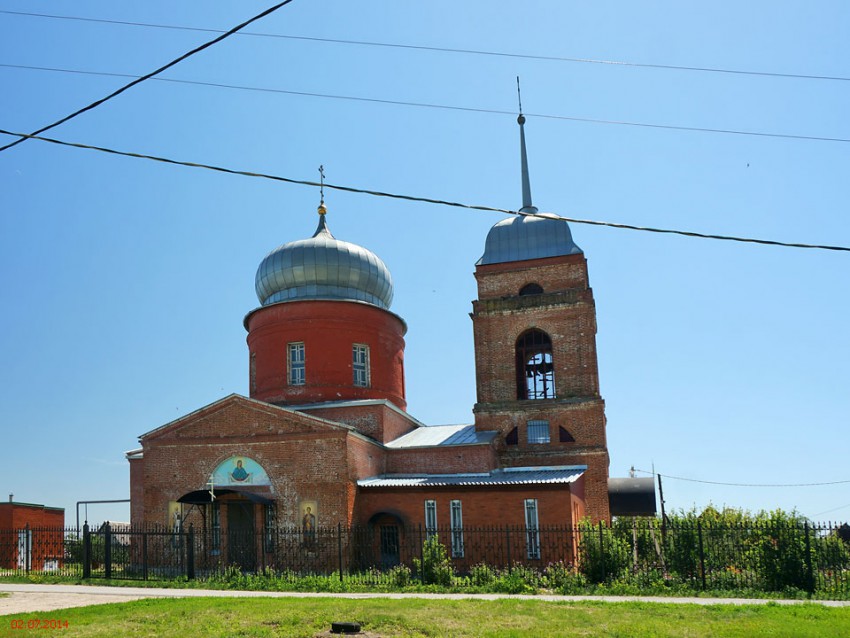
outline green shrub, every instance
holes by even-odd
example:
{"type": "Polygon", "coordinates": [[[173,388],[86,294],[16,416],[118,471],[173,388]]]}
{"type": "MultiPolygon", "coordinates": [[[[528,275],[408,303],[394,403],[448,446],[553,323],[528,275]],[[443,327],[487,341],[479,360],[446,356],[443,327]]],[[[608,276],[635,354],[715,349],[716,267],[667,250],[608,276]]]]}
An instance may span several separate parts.
{"type": "Polygon", "coordinates": [[[494,591],[499,593],[520,594],[536,593],[539,587],[541,580],[540,574],[534,569],[518,563],[510,569],[501,571],[494,582],[492,587],[494,591]]]}
{"type": "Polygon", "coordinates": [[[414,559],[414,566],[422,584],[434,584],[447,587],[451,585],[454,574],[452,564],[446,549],[437,536],[432,536],[423,543],[422,559],[414,559]]]}
{"type": "Polygon", "coordinates": [[[545,583],[548,588],[559,590],[574,582],[577,576],[576,571],[573,566],[561,561],[555,563],[551,563],[544,569],[545,583]]]}
{"type": "Polygon", "coordinates": [[[585,521],[580,524],[579,561],[579,568],[582,574],[592,583],[599,583],[619,578],[626,572],[630,564],[630,548],[628,542],[614,534],[612,529],[604,525],[592,525],[589,521],[585,521]]]}
{"type": "Polygon", "coordinates": [[[490,585],[497,579],[497,572],[490,566],[483,563],[479,563],[472,566],[469,575],[469,580],[471,584],[477,587],[485,587],[490,585]]]}
{"type": "Polygon", "coordinates": [[[395,587],[402,588],[406,587],[410,584],[412,576],[411,569],[405,565],[396,565],[389,571],[388,575],[390,583],[395,587]]]}

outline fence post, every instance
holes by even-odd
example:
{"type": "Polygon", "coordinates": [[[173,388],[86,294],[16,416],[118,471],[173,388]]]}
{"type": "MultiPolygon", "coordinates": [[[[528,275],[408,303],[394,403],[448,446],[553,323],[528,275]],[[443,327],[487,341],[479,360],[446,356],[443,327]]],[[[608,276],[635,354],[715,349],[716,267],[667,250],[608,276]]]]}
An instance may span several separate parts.
{"type": "Polygon", "coordinates": [[[27,575],[31,571],[32,555],[32,531],[28,522],[25,526],[24,537],[24,565],[27,575]]]}
{"type": "Polygon", "coordinates": [[[112,573],[112,554],[111,556],[112,542],[111,527],[109,522],[107,521],[104,527],[104,577],[107,579],[111,579],[112,573]]]}
{"type": "Polygon", "coordinates": [[[337,532],[338,542],[338,558],[339,574],[340,582],[344,582],[343,559],[342,537],[342,533],[341,522],[338,522],[337,532]]]}
{"type": "Polygon", "coordinates": [[[420,522],[418,525],[418,534],[420,559],[419,576],[420,583],[423,582],[424,560],[424,544],[422,534],[422,525],[420,522]]]}
{"type": "Polygon", "coordinates": [[[142,560],[143,580],[148,580],[148,530],[142,530],[142,560]]]}
{"type": "Polygon", "coordinates": [[[89,525],[86,520],[83,527],[83,579],[87,579],[91,577],[91,537],[89,525]]]}
{"type": "Polygon", "coordinates": [[[194,542],[194,535],[193,524],[190,524],[186,540],[187,545],[186,548],[186,573],[187,579],[192,580],[195,578],[194,542]]]}
{"type": "Polygon", "coordinates": [[[811,548],[810,529],[808,521],[805,521],[805,545],[806,557],[807,579],[807,588],[810,599],[813,594],[815,589],[811,548]]]}
{"type": "Polygon", "coordinates": [[[507,558],[507,562],[508,572],[511,573],[512,571],[511,548],[510,537],[510,526],[506,524],[506,542],[507,558]]]}
{"type": "Polygon", "coordinates": [[[701,521],[697,520],[698,543],[702,589],[706,590],[706,577],[705,570],[704,551],[701,521]]]}
{"type": "Polygon", "coordinates": [[[604,582],[607,576],[605,563],[604,544],[603,522],[601,519],[599,522],[599,530],[600,552],[600,562],[602,581],[604,582]]]}

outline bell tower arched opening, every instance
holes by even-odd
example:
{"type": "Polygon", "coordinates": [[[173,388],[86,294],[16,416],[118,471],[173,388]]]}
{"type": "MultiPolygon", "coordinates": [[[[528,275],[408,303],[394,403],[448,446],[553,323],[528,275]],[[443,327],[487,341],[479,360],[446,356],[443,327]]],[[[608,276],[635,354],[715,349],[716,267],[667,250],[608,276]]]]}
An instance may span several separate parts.
{"type": "Polygon", "coordinates": [[[538,329],[531,329],[526,331],[517,339],[515,350],[517,388],[517,400],[528,400],[551,399],[555,398],[554,366],[551,340],[548,334],[538,329]]]}

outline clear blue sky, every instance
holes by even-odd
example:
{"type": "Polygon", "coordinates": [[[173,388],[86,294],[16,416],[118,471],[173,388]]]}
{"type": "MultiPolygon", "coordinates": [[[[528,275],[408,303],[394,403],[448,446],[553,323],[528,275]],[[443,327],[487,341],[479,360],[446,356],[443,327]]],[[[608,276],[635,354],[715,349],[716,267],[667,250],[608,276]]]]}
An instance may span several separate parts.
{"type": "MultiPolygon", "coordinates": [[[[166,165],[29,141],[0,154],[0,417],[3,457],[0,496],[64,507],[71,523],[77,500],[127,498],[129,480],[123,452],[137,446],[138,435],[233,392],[247,394],[247,351],[242,319],[256,304],[254,270],[267,252],[286,241],[308,237],[316,226],[317,189],[166,165]]],[[[166,78],[279,90],[515,112],[515,76],[522,76],[534,203],[541,209],[572,217],[798,242],[850,245],[848,143],[648,128],[547,118],[541,115],[850,139],[850,82],[647,68],[237,35],[168,70],[166,78]]],[[[729,505],[752,509],[794,508],[818,520],[850,518],[850,484],[801,488],[746,488],[681,481],[672,476],[731,483],[816,483],[848,480],[849,254],[725,243],[572,224],[574,239],[585,250],[597,305],[600,386],[606,402],[612,476],[626,476],[630,466],[671,476],[663,485],[669,509],[729,505]]],[[[149,81],[49,133],[60,139],[313,181],[322,163],[330,183],[507,208],[521,206],[516,116],[149,81]]],[[[850,5],[844,2],[478,2],[295,1],[247,30],[256,33],[623,62],[848,77],[850,5]]],[[[395,278],[394,310],[408,322],[406,365],[409,412],[427,424],[470,423],[475,396],[470,303],[477,295],[472,274],[488,231],[502,216],[329,191],[329,224],[336,237],[364,245],[383,258],[395,278]]],[[[141,76],[214,36],[207,32],[0,14],[0,63],[141,76]]],[[[48,124],[123,85],[123,78],[0,67],[0,128],[27,132],[48,124]]],[[[3,0],[0,10],[226,30],[273,3],[250,1],[116,2],[3,0]]],[[[90,520],[128,518],[126,507],[90,509],[90,520]]]]}

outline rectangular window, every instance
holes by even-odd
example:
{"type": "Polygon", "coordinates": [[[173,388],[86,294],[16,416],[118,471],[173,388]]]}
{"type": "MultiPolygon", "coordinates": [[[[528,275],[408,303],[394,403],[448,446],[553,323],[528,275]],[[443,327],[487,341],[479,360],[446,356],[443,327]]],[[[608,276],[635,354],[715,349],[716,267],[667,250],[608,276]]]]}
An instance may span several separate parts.
{"type": "Polygon", "coordinates": [[[527,424],[527,440],[529,444],[545,444],[550,442],[549,422],[545,420],[530,420],[527,424]]]}
{"type": "Polygon", "coordinates": [[[250,354],[249,374],[250,384],[250,389],[251,393],[255,392],[257,387],[256,380],[256,353],[252,352],[250,354]]]}
{"type": "Polygon", "coordinates": [[[525,499],[525,516],[526,532],[527,554],[527,559],[540,559],[540,541],[538,525],[538,510],[537,499],[525,499]]]}
{"type": "Polygon", "coordinates": [[[289,385],[305,385],[305,346],[303,342],[297,343],[288,343],[288,379],[289,385]]]}
{"type": "Polygon", "coordinates": [[[452,500],[450,505],[451,519],[451,552],[453,558],[462,558],[464,554],[463,525],[462,518],[462,508],[460,500],[452,500]]]}
{"type": "Polygon", "coordinates": [[[425,500],[425,520],[426,534],[429,539],[437,534],[437,517],[436,500],[425,500]]]}
{"type": "Polygon", "coordinates": [[[353,382],[355,386],[362,387],[370,387],[370,381],[369,346],[361,344],[353,344],[353,382]]]}

